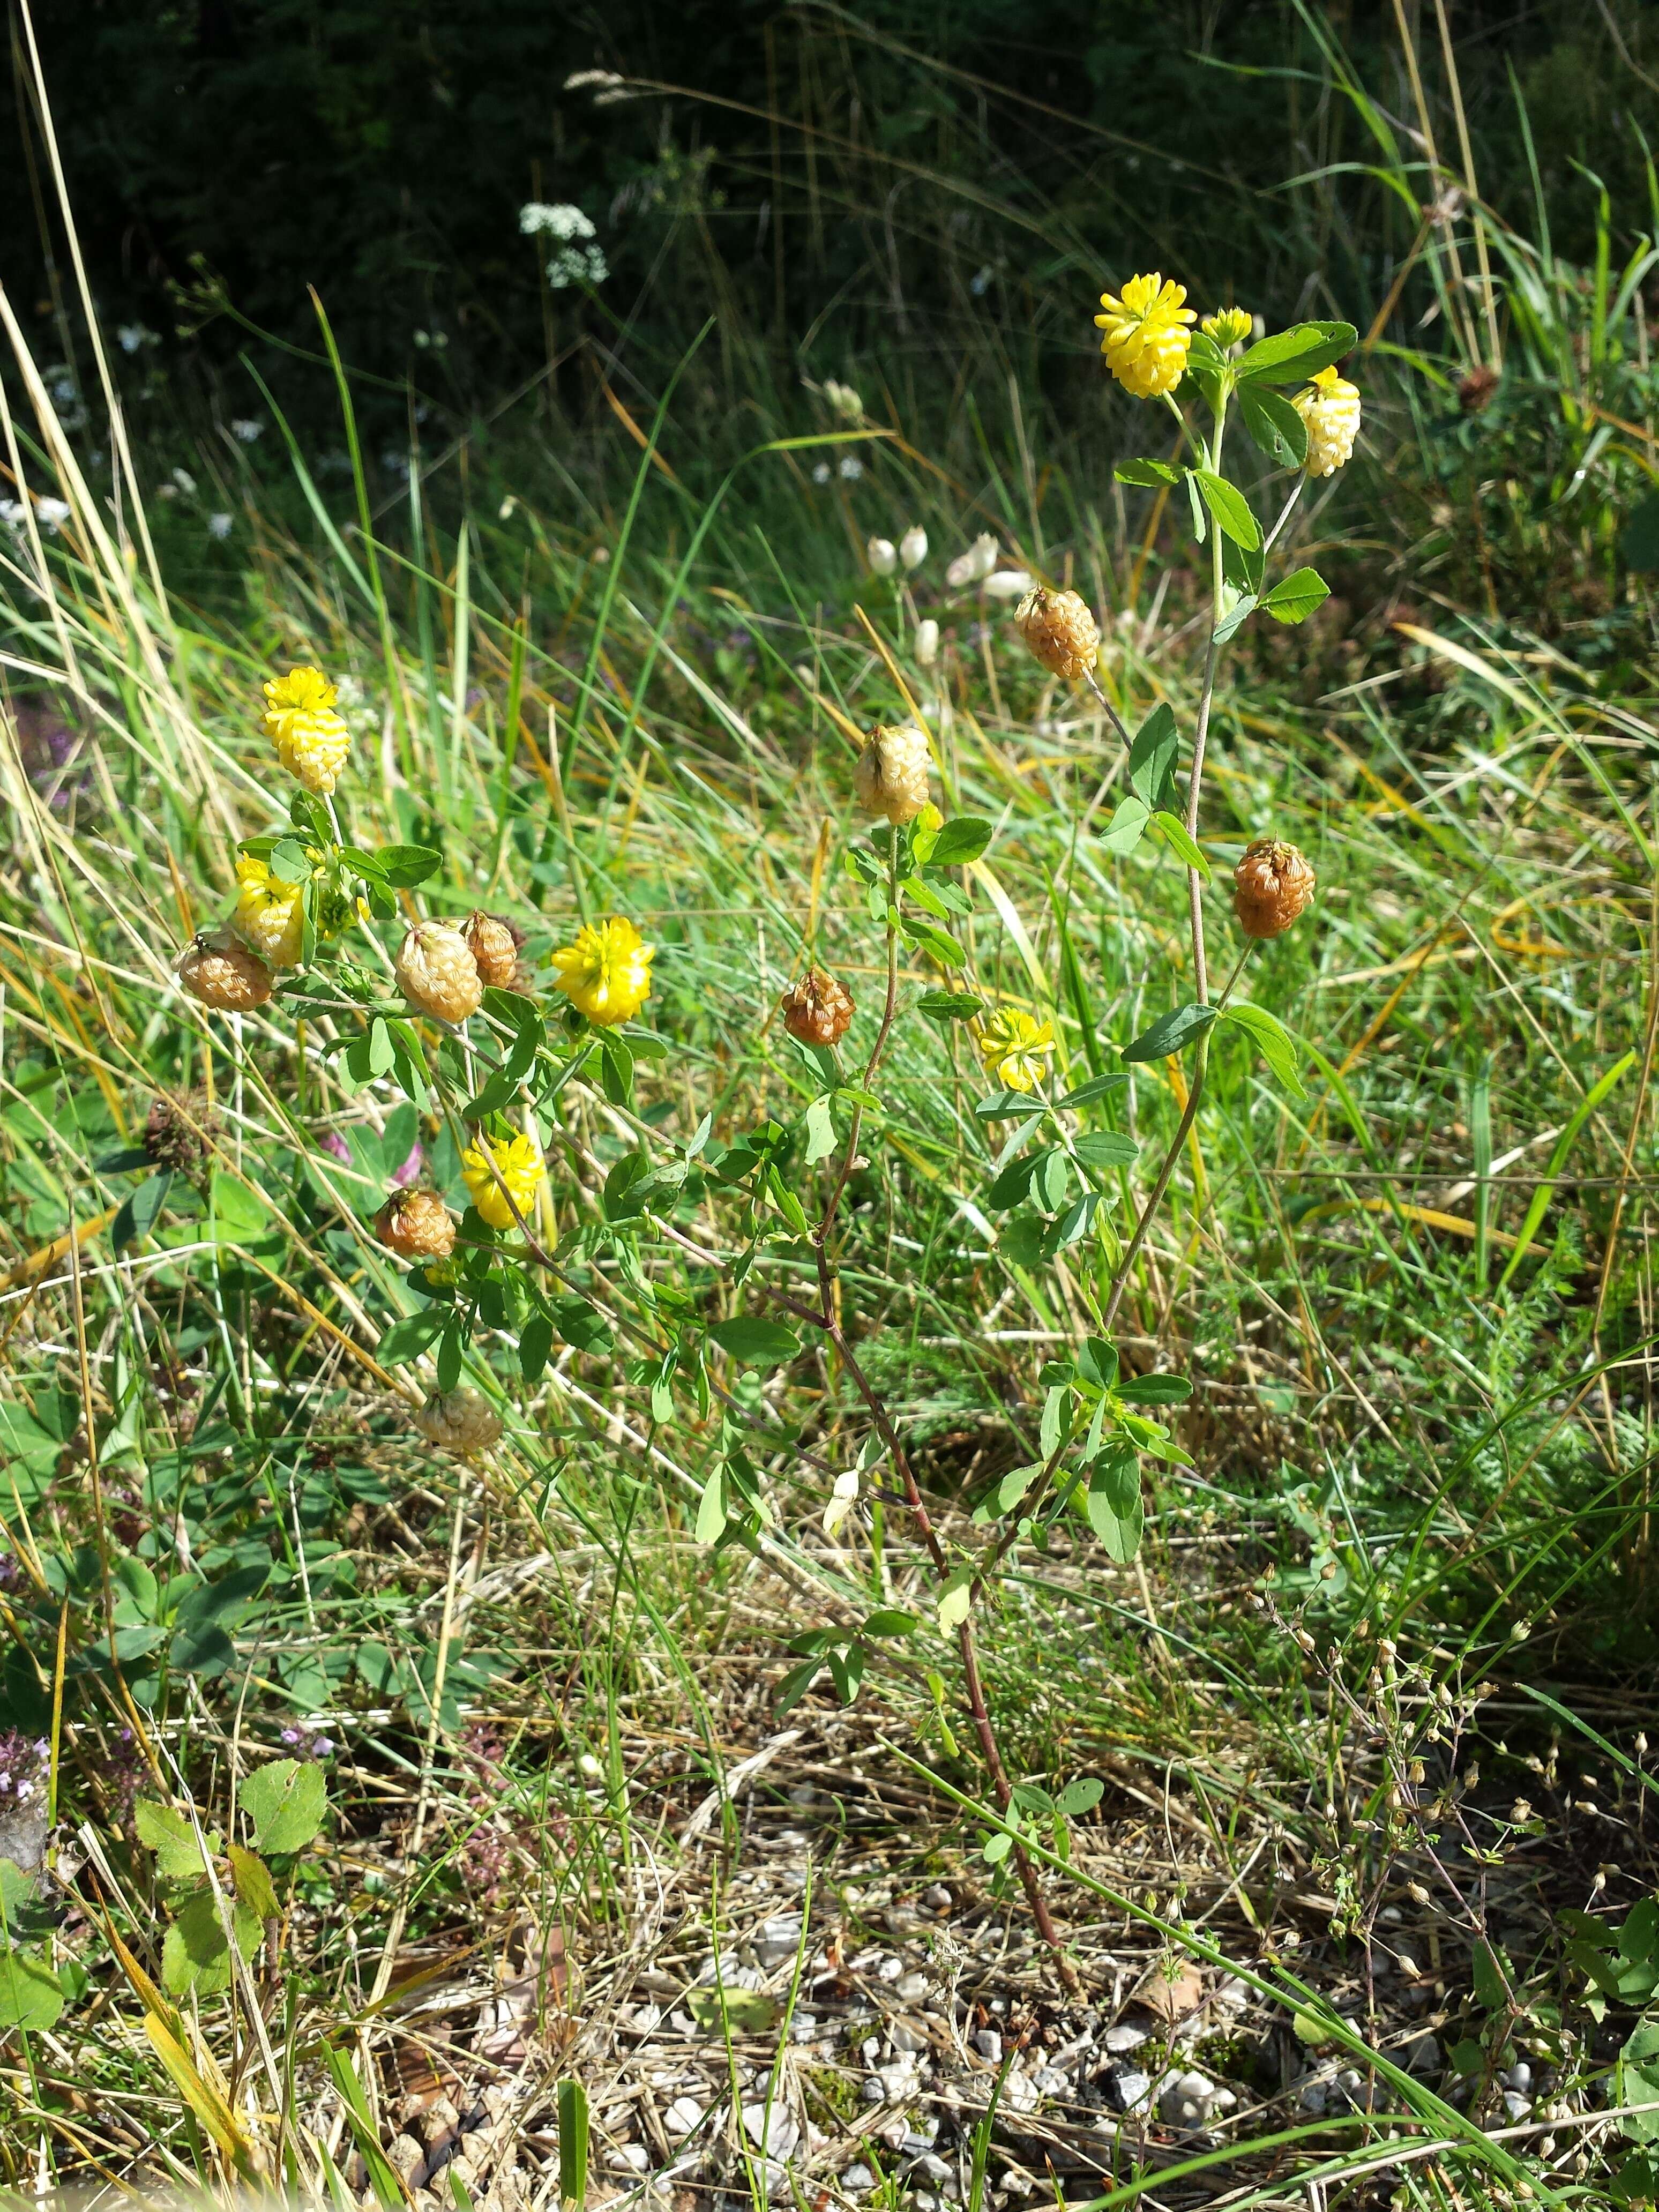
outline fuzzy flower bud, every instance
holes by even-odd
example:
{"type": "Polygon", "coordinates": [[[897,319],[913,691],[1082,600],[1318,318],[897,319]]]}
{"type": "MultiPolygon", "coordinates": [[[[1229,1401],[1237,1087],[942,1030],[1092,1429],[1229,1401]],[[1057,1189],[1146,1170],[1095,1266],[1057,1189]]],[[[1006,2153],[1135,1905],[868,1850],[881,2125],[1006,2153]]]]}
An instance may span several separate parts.
{"type": "Polygon", "coordinates": [[[998,542],[994,533],[981,533],[966,551],[950,562],[945,573],[946,585],[953,590],[981,581],[995,569],[1000,556],[998,542]]]}
{"type": "Polygon", "coordinates": [[[1290,929],[1313,898],[1316,881],[1314,870],[1298,848],[1286,842],[1266,839],[1255,841],[1249,847],[1235,869],[1234,908],[1245,935],[1256,939],[1270,939],[1290,929]]]}
{"type": "Polygon", "coordinates": [[[1085,678],[1095,668],[1101,636],[1093,615],[1080,595],[1072,591],[1049,592],[1038,586],[1020,603],[1014,617],[1021,636],[1036,659],[1052,674],[1073,682],[1085,678]]]}
{"type": "Polygon", "coordinates": [[[264,860],[245,854],[235,864],[240,897],[231,923],[236,933],[270,968],[296,966],[301,957],[304,935],[301,886],[283,882],[273,875],[264,860]]]}
{"type": "Polygon", "coordinates": [[[872,536],[868,539],[866,550],[871,568],[878,576],[890,576],[896,571],[898,562],[897,550],[891,541],[879,537],[872,536]]]}
{"type": "Polygon", "coordinates": [[[477,1391],[463,1388],[429,1398],[415,1416],[416,1425],[431,1443],[457,1457],[466,1458],[489,1449],[499,1440],[502,1431],[501,1421],[489,1404],[477,1391]]]}
{"type": "Polygon", "coordinates": [[[594,1024],[609,1028],[635,1018],[653,988],[651,967],[655,948],[644,943],[635,924],[623,917],[612,917],[599,924],[581,928],[573,943],[555,951],[556,984],[594,1024]]]}
{"type": "Polygon", "coordinates": [[[544,1175],[541,1159],[529,1138],[521,1134],[510,1139],[485,1139],[464,1152],[461,1163],[464,1180],[473,1205],[480,1217],[491,1227],[503,1231],[518,1226],[514,1213],[527,1221],[544,1175]]]}
{"type": "Polygon", "coordinates": [[[463,934],[473,958],[481,981],[485,987],[514,989],[518,964],[519,937],[508,924],[492,915],[477,910],[468,920],[463,934]]]}
{"type": "Polygon", "coordinates": [[[919,666],[926,668],[933,666],[938,658],[940,638],[939,625],[936,620],[928,617],[917,624],[914,644],[915,658],[919,666]]]}
{"type": "Polygon", "coordinates": [[[1196,313],[1185,306],[1186,289],[1156,272],[1133,277],[1125,283],[1121,297],[1103,293],[1100,301],[1104,313],[1094,318],[1095,326],[1103,332],[1102,350],[1112,375],[1137,398],[1158,398],[1173,390],[1185,371],[1196,313]]]}
{"type": "Polygon", "coordinates": [[[1015,1008],[1003,1006],[986,1018],[977,1044],[988,1075],[1009,1090],[1030,1093],[1046,1074],[1046,1063],[1056,1044],[1053,1026],[1015,1008]]]}
{"type": "Polygon", "coordinates": [[[1334,367],[1325,368],[1314,375],[1310,387],[1297,395],[1293,402],[1309,432],[1306,471],[1310,477],[1322,477],[1333,475],[1351,459],[1363,411],[1358,387],[1340,377],[1334,367]]]}
{"type": "Polygon", "coordinates": [[[374,1229],[380,1240],[405,1261],[446,1258],[455,1244],[455,1223],[435,1193],[416,1189],[402,1191],[389,1199],[374,1217],[374,1229]]]}
{"type": "Polygon", "coordinates": [[[927,734],[913,725],[896,728],[877,726],[871,732],[853,770],[854,788],[859,802],[867,811],[882,816],[896,827],[912,821],[929,802],[927,777],[930,757],[927,734]]]}
{"type": "Polygon", "coordinates": [[[274,979],[264,962],[225,933],[200,933],[177,961],[175,970],[183,990],[200,1003],[215,1010],[241,1012],[255,1008],[270,998],[274,979]]]}
{"type": "Polygon", "coordinates": [[[271,741],[283,767],[313,793],[331,795],[350,748],[349,728],[336,709],[337,690],[319,669],[303,665],[265,684],[264,733],[271,741]]]}
{"type": "Polygon", "coordinates": [[[474,957],[462,933],[447,924],[424,921],[413,926],[405,937],[395,964],[395,981],[412,1009],[448,1024],[459,1024],[477,1010],[482,1000],[483,986],[474,957]]]}
{"type": "Polygon", "coordinates": [[[785,1029],[791,1036],[802,1042],[818,1047],[834,1047],[848,1030],[854,1012],[854,1000],[839,981],[815,966],[783,996],[781,1004],[785,1029]]]}
{"type": "Polygon", "coordinates": [[[915,570],[926,558],[928,549],[928,540],[926,530],[920,526],[912,526],[903,534],[899,543],[898,550],[900,561],[907,572],[915,570]]]}

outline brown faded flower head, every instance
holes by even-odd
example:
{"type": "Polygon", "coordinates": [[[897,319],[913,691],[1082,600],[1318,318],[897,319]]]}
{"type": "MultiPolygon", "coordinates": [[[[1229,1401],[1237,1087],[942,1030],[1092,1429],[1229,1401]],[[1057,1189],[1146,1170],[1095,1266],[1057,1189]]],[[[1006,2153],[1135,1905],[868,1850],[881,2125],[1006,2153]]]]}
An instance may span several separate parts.
{"type": "Polygon", "coordinates": [[[1263,838],[1252,842],[1238,863],[1234,875],[1234,908],[1245,935],[1256,939],[1267,939],[1282,934],[1296,922],[1311,901],[1317,883],[1313,869],[1297,847],[1285,842],[1263,838]]]}
{"type": "Polygon", "coordinates": [[[825,971],[815,966],[781,998],[781,1006],[785,1029],[791,1036],[811,1046],[832,1047],[846,1035],[854,1017],[854,1003],[846,988],[825,971]]]}

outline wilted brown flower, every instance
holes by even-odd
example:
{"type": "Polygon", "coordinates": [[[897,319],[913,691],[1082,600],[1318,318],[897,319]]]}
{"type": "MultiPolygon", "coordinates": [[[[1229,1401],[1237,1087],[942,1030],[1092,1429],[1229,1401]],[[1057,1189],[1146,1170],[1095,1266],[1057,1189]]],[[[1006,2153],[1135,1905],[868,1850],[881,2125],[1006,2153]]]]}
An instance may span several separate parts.
{"type": "Polygon", "coordinates": [[[520,934],[501,918],[477,910],[470,917],[464,930],[465,941],[471,953],[482,983],[489,988],[514,988],[519,945],[522,940],[520,934]]]}
{"type": "Polygon", "coordinates": [[[430,1397],[415,1415],[416,1425],[431,1443],[457,1456],[466,1457],[488,1449],[500,1439],[503,1424],[487,1401],[477,1391],[462,1388],[430,1397]]]}
{"type": "Polygon", "coordinates": [[[396,981],[409,1004],[417,1011],[449,1024],[459,1024],[477,1011],[482,1000],[483,987],[475,957],[460,932],[447,923],[425,921],[416,924],[407,933],[395,963],[396,981]]]}
{"type": "Polygon", "coordinates": [[[929,803],[928,775],[930,755],[927,734],[913,725],[893,728],[878,725],[871,732],[854,769],[854,784],[858,800],[870,812],[881,815],[896,827],[914,820],[929,803]]]}
{"type": "Polygon", "coordinates": [[[406,1261],[446,1258],[454,1248],[456,1232],[454,1220],[439,1197],[430,1191],[414,1189],[400,1192],[389,1198],[374,1218],[374,1230],[380,1240],[406,1261]]]}
{"type": "Polygon", "coordinates": [[[1498,373],[1482,363],[1469,369],[1457,386],[1457,394],[1461,409],[1467,414],[1476,414],[1484,410],[1496,392],[1500,380],[1498,373]]]}
{"type": "Polygon", "coordinates": [[[204,1098],[198,1095],[187,1101],[179,1101],[164,1094],[151,1103],[143,1139],[145,1152],[156,1165],[186,1171],[198,1164],[206,1156],[209,1148],[201,1132],[210,1131],[215,1122],[204,1098]]]}
{"type": "Polygon", "coordinates": [[[1092,612],[1079,593],[1070,591],[1050,592],[1040,586],[1029,592],[1016,611],[1015,622],[1023,640],[1039,663],[1051,673],[1070,682],[1082,681],[1095,669],[1101,635],[1092,612]]]}
{"type": "Polygon", "coordinates": [[[200,933],[178,960],[175,971],[185,991],[200,1003],[219,1011],[246,1012],[270,999],[274,984],[270,969],[260,957],[225,933],[200,933]]]}
{"type": "Polygon", "coordinates": [[[1294,924],[1311,901],[1317,883],[1313,868],[1297,848],[1287,842],[1264,838],[1250,844],[1235,869],[1234,908],[1246,936],[1264,940],[1282,934],[1294,924]]]}
{"type": "Polygon", "coordinates": [[[809,1045],[830,1048],[845,1036],[854,1018],[854,1002],[842,983],[816,965],[783,995],[780,1004],[786,1030],[792,1037],[809,1045]]]}

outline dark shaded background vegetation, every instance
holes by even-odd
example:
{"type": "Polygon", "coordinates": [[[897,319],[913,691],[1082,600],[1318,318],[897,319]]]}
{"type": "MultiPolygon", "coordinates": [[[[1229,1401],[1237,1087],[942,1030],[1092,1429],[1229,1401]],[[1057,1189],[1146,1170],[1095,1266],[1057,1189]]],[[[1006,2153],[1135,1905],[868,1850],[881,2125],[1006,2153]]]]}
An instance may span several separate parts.
{"type": "MultiPolygon", "coordinates": [[[[313,286],[356,371],[389,381],[380,412],[401,420],[407,391],[441,417],[462,423],[556,357],[567,405],[582,396],[579,350],[625,356],[649,383],[713,313],[776,357],[827,374],[872,348],[947,358],[957,318],[994,310],[1011,335],[1028,327],[1072,263],[1089,282],[1125,264],[1176,266],[1212,295],[1248,282],[1254,306],[1279,317],[1343,296],[1345,313],[1375,312],[1413,216],[1364,172],[1377,149],[1352,104],[1330,90],[1321,39],[1336,42],[1409,142],[1413,112],[1392,4],[1302,9],[1291,0],[1060,0],[1039,11],[989,0],[864,0],[854,8],[747,0],[554,7],[541,0],[210,0],[157,9],[149,0],[57,0],[35,12],[64,160],[95,291],[110,322],[157,333],[145,356],[177,391],[213,393],[244,345],[270,370],[276,348],[252,340],[241,318],[282,343],[316,350],[313,286]],[[517,210],[529,198],[577,203],[593,221],[611,273],[595,297],[548,290],[517,210]],[[566,80],[594,70],[625,76],[614,98],[566,80]]],[[[1643,144],[1659,142],[1659,45],[1651,9],[1621,0],[1499,7],[1456,0],[1449,15],[1482,195],[1502,210],[1533,196],[1517,92],[1523,97],[1560,251],[1589,258],[1597,174],[1630,224],[1649,222],[1643,144]]],[[[27,131],[29,173],[11,177],[3,276],[39,327],[59,319],[67,274],[37,118],[27,131]]],[[[1434,8],[1406,8],[1437,100],[1446,87],[1434,8]]],[[[287,376],[283,402],[302,415],[334,405],[323,380],[287,376]]],[[[1090,333],[1073,317],[1049,343],[1085,356],[1090,333]]]]}

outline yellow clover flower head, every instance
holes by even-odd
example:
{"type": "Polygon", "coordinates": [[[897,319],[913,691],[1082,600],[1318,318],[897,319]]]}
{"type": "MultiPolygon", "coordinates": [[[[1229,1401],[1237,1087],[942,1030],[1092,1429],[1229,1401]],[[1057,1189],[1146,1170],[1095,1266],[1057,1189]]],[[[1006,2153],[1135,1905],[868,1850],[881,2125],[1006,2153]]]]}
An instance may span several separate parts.
{"type": "Polygon", "coordinates": [[[303,941],[302,886],[285,883],[272,874],[264,859],[244,854],[235,864],[240,895],[231,923],[237,934],[272,968],[293,967],[300,962],[303,941]]]}
{"type": "Polygon", "coordinates": [[[1133,276],[1124,284],[1121,296],[1102,294],[1103,313],[1094,318],[1095,326],[1103,331],[1102,350],[1112,375],[1137,398],[1158,398],[1173,390],[1185,371],[1195,312],[1185,307],[1186,288],[1154,272],[1133,276]]]}
{"type": "Polygon", "coordinates": [[[1350,460],[1363,414],[1358,388],[1341,377],[1334,367],[1327,367],[1316,374],[1309,388],[1297,395],[1293,402],[1308,430],[1307,474],[1319,477],[1332,476],[1350,460]]]}
{"type": "Polygon", "coordinates": [[[544,1172],[537,1149],[527,1136],[520,1135],[509,1139],[484,1139],[465,1152],[462,1159],[463,1177],[473,1205],[480,1217],[492,1228],[505,1231],[517,1226],[513,1208],[527,1221],[544,1172]]]}
{"type": "Polygon", "coordinates": [[[553,953],[556,985],[595,1025],[611,1026],[633,1019],[653,991],[651,967],[655,948],[643,943],[635,925],[623,917],[612,917],[596,926],[583,927],[573,943],[553,953]]]}
{"type": "Polygon", "coordinates": [[[1234,306],[1205,317],[1199,326],[1222,350],[1249,337],[1253,327],[1253,318],[1249,311],[1234,306]]]}
{"type": "Polygon", "coordinates": [[[1012,1006],[997,1008],[985,1021],[977,1044],[988,1073],[1006,1089],[1030,1093],[1046,1074],[1045,1062],[1054,1048],[1056,1041],[1052,1025],[1012,1006]]]}
{"type": "Polygon", "coordinates": [[[283,764],[307,789],[319,796],[331,795],[350,748],[349,728],[336,709],[337,689],[315,666],[301,666],[264,684],[264,732],[271,741],[283,764]]]}

